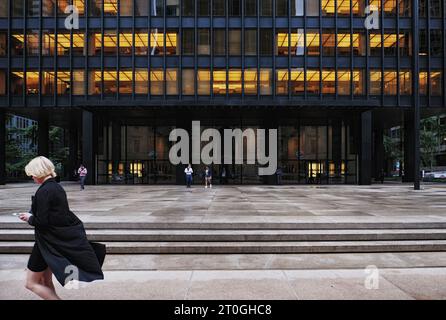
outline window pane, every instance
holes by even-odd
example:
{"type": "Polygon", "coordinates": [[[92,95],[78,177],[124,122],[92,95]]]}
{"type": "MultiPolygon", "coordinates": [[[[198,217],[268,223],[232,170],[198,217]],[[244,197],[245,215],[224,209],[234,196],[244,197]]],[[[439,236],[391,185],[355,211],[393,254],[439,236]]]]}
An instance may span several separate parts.
{"type": "Polygon", "coordinates": [[[225,14],[225,4],[226,0],[213,0],[213,15],[218,16],[224,16],[225,14]]]}
{"type": "Polygon", "coordinates": [[[12,1],[11,6],[12,4],[12,16],[15,17],[23,17],[24,11],[24,1],[22,0],[10,0],[12,1]]]}
{"type": "Polygon", "coordinates": [[[227,0],[229,1],[228,3],[229,15],[232,16],[240,16],[241,12],[241,0],[227,0]]]}
{"type": "Polygon", "coordinates": [[[226,93],[226,70],[214,70],[213,73],[213,91],[214,95],[225,95],[226,93]]]}
{"type": "Polygon", "coordinates": [[[214,45],[213,47],[214,51],[214,55],[225,55],[226,53],[226,49],[225,51],[226,45],[225,29],[213,29],[214,31],[214,45]]]}
{"type": "Polygon", "coordinates": [[[147,16],[149,12],[149,1],[147,0],[135,0],[135,16],[147,16]]]}
{"type": "MultiPolygon", "coordinates": [[[[42,77],[43,75],[42,94],[45,95],[54,95],[55,90],[55,73],[53,72],[43,72],[42,77]]],[[[29,86],[28,77],[27,75],[27,87],[29,91],[29,86]]]]}
{"type": "MultiPolygon", "coordinates": [[[[339,95],[350,95],[351,91],[351,74],[350,70],[338,70],[337,75],[338,86],[337,90],[339,95]]],[[[325,80],[323,85],[324,87],[325,85],[325,80]]]]}
{"type": "Polygon", "coordinates": [[[288,85],[289,75],[288,70],[283,69],[280,69],[276,70],[276,94],[279,95],[284,95],[288,94],[288,85]]]}
{"type": "Polygon", "coordinates": [[[430,35],[431,49],[430,54],[431,52],[431,56],[438,57],[442,56],[444,54],[442,46],[442,40],[443,36],[442,34],[442,30],[430,30],[430,35]]]}
{"type": "Polygon", "coordinates": [[[195,44],[194,35],[194,29],[183,29],[182,32],[182,50],[184,55],[194,55],[194,42],[195,44]]]}
{"type": "Polygon", "coordinates": [[[40,93],[39,92],[39,72],[34,72],[30,71],[26,73],[26,92],[28,95],[32,95],[40,93]]]}
{"type": "Polygon", "coordinates": [[[228,75],[228,93],[231,94],[241,94],[242,92],[242,71],[237,69],[230,69],[228,75]]]}
{"type": "Polygon", "coordinates": [[[21,34],[12,34],[11,41],[11,52],[13,56],[22,56],[24,52],[24,36],[21,34]]]}
{"type": "Polygon", "coordinates": [[[39,32],[37,31],[32,31],[31,29],[27,35],[27,55],[38,55],[39,53],[39,32]]]}
{"type": "Polygon", "coordinates": [[[365,82],[364,73],[361,69],[361,71],[353,71],[353,94],[356,95],[364,95],[365,93],[365,82]]]}
{"type": "Polygon", "coordinates": [[[197,77],[197,94],[200,95],[210,95],[210,71],[208,70],[198,70],[197,77]]]}
{"type": "Polygon", "coordinates": [[[161,16],[161,18],[164,14],[164,5],[163,0],[150,0],[151,2],[150,10],[151,14],[151,16],[161,16]]]}
{"type": "Polygon", "coordinates": [[[117,93],[118,89],[118,85],[117,81],[118,79],[118,75],[117,71],[108,71],[104,70],[103,75],[103,86],[104,94],[110,95],[114,95],[117,93]]]}
{"type": "Polygon", "coordinates": [[[7,55],[7,34],[5,33],[0,33],[0,56],[4,56],[7,55]]]}
{"type": "Polygon", "coordinates": [[[201,55],[209,55],[210,53],[210,38],[209,29],[198,29],[198,54],[201,55]]]}
{"type": "Polygon", "coordinates": [[[442,86],[442,72],[440,71],[431,71],[430,76],[431,96],[442,96],[443,89],[442,86]]]}
{"type": "Polygon", "coordinates": [[[131,31],[130,30],[119,34],[119,49],[120,55],[131,55],[132,53],[132,48],[134,47],[133,42],[133,35],[131,31]]]}
{"type": "Polygon", "coordinates": [[[396,95],[397,93],[397,72],[393,71],[385,71],[384,74],[383,80],[383,84],[384,94],[387,95],[396,95]]]}
{"type": "Polygon", "coordinates": [[[411,95],[412,91],[411,71],[400,71],[399,76],[400,85],[399,83],[400,92],[400,95],[411,95]]]}
{"type": "Polygon", "coordinates": [[[272,95],[273,81],[272,70],[270,69],[260,69],[260,95],[272,95]]]}
{"type": "Polygon", "coordinates": [[[1,1],[0,4],[0,17],[8,17],[8,2],[6,1],[1,1]]]}
{"type": "Polygon", "coordinates": [[[306,39],[305,38],[306,42],[307,55],[319,55],[320,53],[320,38],[319,31],[315,29],[309,29],[307,30],[306,39]]]}
{"type": "Polygon", "coordinates": [[[185,95],[194,95],[195,93],[195,74],[193,69],[183,69],[182,72],[182,94],[185,95]]]}
{"type": "Polygon", "coordinates": [[[241,30],[239,29],[233,29],[229,30],[229,55],[241,55],[241,30]]]}
{"type": "Polygon", "coordinates": [[[422,95],[427,95],[428,93],[428,88],[429,84],[428,77],[428,72],[420,72],[419,75],[419,94],[422,95]]]}
{"type": "Polygon", "coordinates": [[[210,8],[209,10],[210,1],[208,0],[197,0],[198,8],[198,15],[201,16],[208,16],[210,8]]]}
{"type": "Polygon", "coordinates": [[[39,16],[40,14],[40,0],[27,0],[27,15],[30,16],[39,16]]]}
{"type": "Polygon", "coordinates": [[[260,54],[263,55],[272,55],[273,53],[273,37],[272,30],[270,29],[260,29],[260,54]]]}
{"type": "Polygon", "coordinates": [[[5,95],[6,93],[6,75],[4,70],[0,70],[0,95],[5,95]]]}
{"type": "Polygon", "coordinates": [[[336,92],[336,88],[335,84],[336,78],[336,72],[333,70],[323,70],[322,73],[321,77],[322,83],[322,93],[325,94],[335,94],[336,92]]]}
{"type": "Polygon", "coordinates": [[[255,0],[245,0],[245,15],[248,16],[255,16],[257,15],[257,11],[256,5],[257,1],[255,0]]]}
{"type": "Polygon", "coordinates": [[[148,54],[149,46],[149,39],[147,30],[143,30],[145,31],[139,31],[135,32],[135,41],[134,45],[135,55],[146,55],[148,54]]]}
{"type": "Polygon", "coordinates": [[[288,16],[288,0],[276,0],[276,15],[279,16],[288,16]]]}
{"type": "MultiPolygon", "coordinates": [[[[442,16],[442,0],[429,0],[430,2],[430,13],[431,17],[437,18],[441,18],[442,16]]],[[[443,1],[444,3],[444,0],[443,1]]]]}
{"type": "Polygon", "coordinates": [[[276,36],[276,55],[288,55],[289,51],[289,39],[288,32],[284,31],[279,31],[279,32],[276,36]]]}
{"type": "Polygon", "coordinates": [[[122,94],[132,94],[133,90],[133,74],[132,70],[120,70],[119,75],[119,93],[122,94]]]}
{"type": "Polygon", "coordinates": [[[166,70],[166,94],[169,95],[177,95],[179,94],[178,81],[178,70],[176,69],[172,69],[172,68],[166,70]]]}
{"type": "Polygon", "coordinates": [[[319,0],[306,0],[306,15],[309,16],[319,16],[319,0]]]}
{"type": "Polygon", "coordinates": [[[120,0],[120,15],[123,16],[132,16],[133,14],[133,0],[120,0]]]}
{"type": "MultiPolygon", "coordinates": [[[[54,56],[55,54],[55,38],[54,31],[52,30],[43,30],[42,35],[43,33],[42,50],[42,55],[49,56],[54,56]]],[[[68,51],[69,49],[70,43],[70,39],[68,39],[68,51]]],[[[62,38],[64,34],[59,34],[58,37],[62,38]]],[[[61,51],[61,55],[65,54],[61,51]]]]}
{"type": "Polygon", "coordinates": [[[11,86],[10,91],[12,95],[21,95],[23,94],[24,84],[24,73],[22,72],[13,72],[11,73],[10,86],[11,86]]]}
{"type": "MultiPolygon", "coordinates": [[[[55,12],[55,0],[43,0],[42,3],[42,15],[46,17],[53,16],[54,16],[55,12]]],[[[1,7],[1,3],[0,5],[1,7]]]]}
{"type": "Polygon", "coordinates": [[[333,56],[335,55],[336,35],[332,33],[326,34],[328,33],[324,33],[322,36],[322,54],[325,56],[333,56]]]}
{"type": "Polygon", "coordinates": [[[370,94],[373,95],[381,95],[381,88],[382,76],[381,71],[370,71],[370,94]]]}
{"type": "Polygon", "coordinates": [[[59,95],[66,95],[70,94],[70,91],[71,75],[69,71],[60,71],[60,69],[57,73],[57,82],[56,87],[58,96],[59,95]]]}
{"type": "Polygon", "coordinates": [[[148,73],[147,69],[140,68],[136,68],[135,71],[135,94],[142,94],[147,95],[149,90],[148,89],[148,82],[149,84],[148,77],[148,73]]]}
{"type": "Polygon", "coordinates": [[[272,14],[272,0],[260,0],[260,15],[263,16],[271,16],[272,14]]]}
{"type": "Polygon", "coordinates": [[[194,16],[195,14],[195,10],[194,6],[195,0],[183,0],[182,3],[182,15],[185,16],[194,16]]]}
{"type": "Polygon", "coordinates": [[[246,95],[257,95],[257,69],[248,69],[244,71],[244,91],[246,95]]]}
{"type": "Polygon", "coordinates": [[[164,71],[161,69],[152,69],[150,72],[150,94],[153,95],[163,95],[164,93],[164,71]]]}
{"type": "Polygon", "coordinates": [[[312,70],[310,69],[306,71],[306,79],[307,87],[306,89],[308,94],[319,94],[320,92],[320,78],[321,80],[320,71],[318,70],[312,70]]]}
{"type": "Polygon", "coordinates": [[[73,95],[84,95],[85,93],[85,84],[84,71],[82,70],[78,71],[73,71],[73,95]]]}
{"type": "Polygon", "coordinates": [[[181,0],[166,0],[166,15],[169,16],[179,16],[180,11],[179,2],[181,0]]]}
{"type": "Polygon", "coordinates": [[[257,34],[257,30],[255,29],[246,29],[245,32],[245,55],[256,55],[257,34]]]}
{"type": "Polygon", "coordinates": [[[304,0],[290,0],[291,2],[290,6],[291,8],[291,16],[303,16],[304,14],[304,0]]]}
{"type": "Polygon", "coordinates": [[[295,68],[297,69],[292,69],[291,72],[290,79],[291,93],[295,95],[299,95],[304,94],[305,90],[305,73],[303,68],[295,68]]]}

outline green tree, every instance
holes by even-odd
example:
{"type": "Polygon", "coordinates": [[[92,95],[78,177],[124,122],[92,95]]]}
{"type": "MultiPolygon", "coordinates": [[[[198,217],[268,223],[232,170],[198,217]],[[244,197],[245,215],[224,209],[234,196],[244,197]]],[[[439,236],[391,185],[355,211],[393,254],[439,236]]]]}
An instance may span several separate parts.
{"type": "Polygon", "coordinates": [[[446,130],[445,125],[441,124],[439,116],[435,116],[424,119],[421,121],[420,140],[421,157],[422,163],[424,167],[428,167],[432,170],[436,164],[436,160],[435,155],[440,152],[440,149],[446,135],[446,130]]]}

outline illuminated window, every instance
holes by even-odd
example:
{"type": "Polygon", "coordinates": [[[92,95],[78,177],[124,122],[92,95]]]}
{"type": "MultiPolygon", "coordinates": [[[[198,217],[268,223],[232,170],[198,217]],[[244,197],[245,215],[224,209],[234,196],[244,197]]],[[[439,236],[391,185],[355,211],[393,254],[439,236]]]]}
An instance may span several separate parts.
{"type": "Polygon", "coordinates": [[[91,95],[96,95],[101,94],[102,90],[102,72],[100,71],[90,71],[89,74],[89,89],[88,94],[91,95]]]}
{"type": "Polygon", "coordinates": [[[152,69],[150,72],[150,94],[155,96],[164,94],[164,71],[161,69],[152,69]]]}
{"type": "Polygon", "coordinates": [[[383,84],[384,94],[387,95],[396,95],[398,86],[397,85],[397,72],[395,71],[385,71],[384,74],[383,80],[383,84]]]}
{"type": "Polygon", "coordinates": [[[119,93],[122,94],[132,94],[133,88],[133,74],[132,70],[120,70],[119,73],[119,93]]]}
{"type": "Polygon", "coordinates": [[[324,33],[323,35],[322,33],[322,54],[325,56],[334,56],[335,54],[336,36],[337,35],[332,33],[328,34],[324,33]]]}
{"type": "Polygon", "coordinates": [[[411,33],[412,32],[408,31],[400,34],[399,43],[399,48],[400,56],[403,57],[411,56],[412,54],[411,34],[411,33]]]}
{"type": "Polygon", "coordinates": [[[365,12],[366,2],[366,0],[352,0],[352,12],[354,16],[364,16],[365,12]]]}
{"type": "Polygon", "coordinates": [[[320,36],[318,30],[309,29],[308,31],[307,29],[306,40],[306,47],[307,55],[319,55],[320,53],[320,36]]]}
{"type": "Polygon", "coordinates": [[[258,81],[257,74],[257,69],[248,69],[244,71],[244,91],[246,95],[257,95],[257,79],[258,81]]]}
{"type": "Polygon", "coordinates": [[[306,71],[306,81],[307,85],[306,90],[308,94],[319,94],[320,92],[320,81],[321,77],[320,72],[319,70],[312,70],[310,69],[306,71]]]}
{"type": "Polygon", "coordinates": [[[370,71],[370,86],[369,93],[372,95],[381,95],[382,74],[381,72],[382,71],[370,71]]]}
{"type": "Polygon", "coordinates": [[[442,80],[442,72],[440,71],[431,71],[430,76],[430,82],[431,96],[441,96],[443,95],[442,80]]]}
{"type": "Polygon", "coordinates": [[[365,45],[364,45],[360,34],[356,33],[352,35],[349,33],[338,33],[337,36],[338,55],[350,55],[351,53],[351,49],[355,50],[353,51],[354,55],[363,55],[363,54],[365,50],[365,45]]]}
{"type": "Polygon", "coordinates": [[[352,81],[353,87],[353,95],[364,95],[365,93],[365,84],[364,71],[360,70],[362,71],[353,71],[353,83],[352,81]]]}
{"type": "Polygon", "coordinates": [[[412,88],[411,71],[400,71],[399,74],[399,78],[400,84],[399,82],[400,95],[411,95],[412,93],[412,88]]]}
{"type": "MultiPolygon", "coordinates": [[[[336,4],[336,0],[321,0],[322,15],[326,16],[330,16],[335,15],[336,11],[338,16],[349,16],[350,14],[350,9],[351,1],[349,0],[337,0],[337,7],[336,4]]],[[[358,14],[360,9],[361,3],[363,6],[363,1],[353,0],[352,1],[353,14],[358,14]]],[[[360,14],[362,15],[364,11],[360,14]]]]}
{"type": "Polygon", "coordinates": [[[289,75],[288,70],[283,69],[280,69],[276,70],[276,94],[279,95],[287,95],[288,93],[288,87],[289,75]]]}
{"type": "MultiPolygon", "coordinates": [[[[132,48],[134,47],[133,42],[133,35],[130,31],[128,32],[124,32],[119,34],[119,54],[122,55],[131,55],[132,53],[132,48]]],[[[136,45],[135,47],[135,52],[136,50],[136,45]]],[[[135,37],[136,39],[136,34],[135,37]]]]}
{"type": "Polygon", "coordinates": [[[279,32],[276,36],[276,55],[288,55],[289,51],[289,45],[290,37],[288,33],[283,32],[279,32]]]}
{"type": "MultiPolygon", "coordinates": [[[[42,35],[43,33],[42,48],[42,55],[49,56],[54,56],[55,54],[55,36],[53,31],[47,30],[43,30],[42,35]]],[[[69,42],[68,40],[68,44],[69,46],[69,42]]]]}
{"type": "Polygon", "coordinates": [[[178,70],[176,69],[171,68],[166,70],[166,94],[169,95],[177,95],[179,94],[178,81],[178,70]]]}
{"type": "MultiPolygon", "coordinates": [[[[333,70],[324,70],[323,69],[321,78],[322,80],[322,93],[325,94],[335,94],[336,92],[336,88],[335,84],[336,80],[336,72],[333,70]]],[[[347,90],[344,86],[340,86],[340,90],[347,90]]],[[[342,76],[341,72],[339,72],[339,76],[342,76]]],[[[344,77],[344,82],[342,83],[345,83],[345,79],[344,77]]],[[[348,81],[350,81],[350,78],[348,78],[348,81]]],[[[339,93],[342,94],[341,92],[339,93]]]]}
{"type": "Polygon", "coordinates": [[[149,89],[148,85],[149,81],[148,73],[147,69],[140,68],[136,68],[135,71],[135,94],[142,94],[146,95],[149,93],[149,89]]]}
{"type": "Polygon", "coordinates": [[[17,34],[13,33],[11,39],[11,52],[13,56],[22,56],[24,52],[24,38],[23,34],[17,34]]]}
{"type": "Polygon", "coordinates": [[[197,73],[197,94],[200,95],[210,95],[210,79],[211,75],[209,70],[198,70],[197,73]]]}
{"type": "Polygon", "coordinates": [[[230,69],[228,75],[228,93],[231,94],[241,94],[242,92],[242,71],[237,69],[230,69]]]}
{"type": "Polygon", "coordinates": [[[213,91],[214,95],[225,95],[226,93],[226,70],[214,70],[213,73],[213,91]]]}
{"type": "Polygon", "coordinates": [[[409,17],[411,16],[411,0],[399,0],[399,10],[400,16],[409,17]]]}
{"type": "Polygon", "coordinates": [[[398,34],[384,33],[384,41],[382,41],[381,34],[370,34],[369,38],[370,40],[370,55],[377,56],[381,55],[382,46],[384,46],[384,55],[388,56],[392,56],[396,55],[397,51],[397,44],[399,40],[405,37],[403,34],[397,35],[398,34]]]}
{"type": "Polygon", "coordinates": [[[185,95],[194,95],[195,93],[195,73],[194,69],[183,69],[182,72],[182,94],[185,95]]]}
{"type": "Polygon", "coordinates": [[[260,84],[260,95],[272,95],[273,81],[273,74],[271,69],[262,68],[259,75],[260,79],[259,78],[260,84]]]}
{"type": "Polygon", "coordinates": [[[29,31],[29,32],[26,37],[27,41],[27,55],[38,55],[39,53],[39,32],[37,31],[29,31]]]}
{"type": "Polygon", "coordinates": [[[26,93],[29,95],[34,95],[39,93],[39,72],[28,71],[26,74],[26,93]]]}
{"type": "Polygon", "coordinates": [[[85,93],[85,75],[83,70],[76,70],[74,71],[73,72],[73,95],[84,95],[85,93]]]}
{"type": "Polygon", "coordinates": [[[383,9],[385,17],[386,16],[394,16],[396,15],[397,7],[397,1],[395,0],[369,0],[370,6],[375,9],[371,11],[378,9],[379,13],[381,10],[382,3],[384,3],[383,9]]]}
{"type": "Polygon", "coordinates": [[[104,55],[117,55],[118,44],[117,41],[117,35],[115,31],[106,31],[103,35],[99,33],[95,33],[94,38],[94,40],[92,44],[94,49],[94,54],[96,55],[100,55],[101,51],[102,37],[104,42],[104,46],[103,51],[104,55]]]}
{"type": "Polygon", "coordinates": [[[117,15],[118,11],[118,0],[97,0],[97,2],[99,2],[103,1],[103,9],[104,15],[117,15]]]}
{"type": "Polygon", "coordinates": [[[178,41],[177,32],[167,32],[165,35],[162,30],[156,29],[151,30],[150,43],[150,55],[163,55],[164,53],[167,55],[176,55],[177,53],[178,41]],[[165,47],[163,46],[165,41],[165,47]]]}
{"type": "Polygon", "coordinates": [[[117,81],[118,79],[118,75],[117,71],[112,71],[104,70],[103,75],[103,88],[104,92],[103,93],[107,95],[113,95],[117,93],[118,89],[118,85],[117,81]]]}
{"type": "Polygon", "coordinates": [[[304,94],[305,90],[305,74],[304,69],[300,68],[296,68],[298,69],[293,69],[291,70],[290,81],[291,90],[292,94],[297,95],[304,94]]]}
{"type": "Polygon", "coordinates": [[[23,94],[24,84],[24,73],[22,72],[13,72],[11,73],[10,84],[10,91],[12,95],[21,95],[23,94]]]}
{"type": "Polygon", "coordinates": [[[85,5],[87,0],[72,0],[72,4],[78,9],[79,15],[81,15],[81,16],[85,14],[85,5]]]}
{"type": "MultiPolygon", "coordinates": [[[[70,51],[71,39],[71,35],[68,33],[57,33],[57,54],[60,56],[69,55],[70,51]]],[[[73,55],[78,56],[84,55],[84,44],[85,46],[84,34],[78,33],[73,33],[73,55]]],[[[46,55],[54,55],[54,49],[55,39],[54,34],[48,33],[44,33],[43,54],[46,55]]]]}
{"type": "MultiPolygon", "coordinates": [[[[148,33],[146,32],[136,32],[135,35],[135,41],[134,45],[135,55],[146,55],[148,54],[149,46],[149,40],[148,33]]],[[[128,37],[127,33],[125,36],[128,37]]]]}
{"type": "Polygon", "coordinates": [[[305,44],[304,29],[297,29],[297,33],[291,33],[290,38],[290,47],[291,55],[297,56],[301,56],[305,54],[305,44]]]}
{"type": "MultiPolygon", "coordinates": [[[[351,91],[351,74],[350,70],[338,70],[337,76],[338,84],[338,94],[342,96],[343,95],[350,95],[351,91]]],[[[324,85],[325,87],[325,83],[324,81],[324,85]]]]}

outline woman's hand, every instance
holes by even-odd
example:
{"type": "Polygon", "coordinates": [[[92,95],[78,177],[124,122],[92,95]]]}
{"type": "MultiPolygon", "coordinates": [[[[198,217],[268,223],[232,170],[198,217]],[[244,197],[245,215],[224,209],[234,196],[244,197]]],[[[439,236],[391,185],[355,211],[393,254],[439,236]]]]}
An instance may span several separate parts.
{"type": "Polygon", "coordinates": [[[32,215],[29,213],[20,213],[19,215],[19,219],[20,219],[25,222],[28,222],[29,218],[32,215]]]}

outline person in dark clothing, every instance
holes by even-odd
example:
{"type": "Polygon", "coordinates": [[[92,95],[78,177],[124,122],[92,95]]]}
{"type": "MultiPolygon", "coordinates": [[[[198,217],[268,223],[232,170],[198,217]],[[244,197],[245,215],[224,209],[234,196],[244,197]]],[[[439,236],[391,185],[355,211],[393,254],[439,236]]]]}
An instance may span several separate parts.
{"type": "Polygon", "coordinates": [[[58,281],[63,287],[73,280],[88,282],[104,279],[103,271],[101,270],[105,255],[105,246],[101,244],[88,242],[82,221],[74,213],[70,211],[65,191],[55,180],[56,174],[54,170],[54,166],[50,160],[44,157],[37,157],[28,164],[25,169],[27,175],[32,177],[35,182],[40,185],[32,199],[31,212],[19,214],[19,218],[34,227],[35,237],[35,243],[28,264],[26,288],[30,290],[42,298],[54,300],[59,299],[52,282],[53,273],[58,281]]]}

